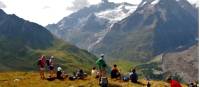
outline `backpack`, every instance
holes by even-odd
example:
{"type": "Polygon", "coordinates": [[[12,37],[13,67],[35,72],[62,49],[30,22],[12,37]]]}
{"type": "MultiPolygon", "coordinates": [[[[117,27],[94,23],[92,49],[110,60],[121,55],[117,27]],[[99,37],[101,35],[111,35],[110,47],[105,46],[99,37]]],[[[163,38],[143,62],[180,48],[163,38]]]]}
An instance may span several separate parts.
{"type": "Polygon", "coordinates": [[[47,80],[49,81],[53,81],[57,78],[53,77],[48,77],[47,80]]]}
{"type": "Polygon", "coordinates": [[[43,58],[42,60],[38,60],[38,64],[40,67],[44,67],[44,65],[43,58]]]}
{"type": "Polygon", "coordinates": [[[107,67],[107,66],[104,60],[102,60],[101,63],[102,63],[102,67],[105,67],[103,68],[107,67]]]}
{"type": "Polygon", "coordinates": [[[129,77],[124,76],[122,80],[125,82],[128,82],[129,81],[129,77]]]}
{"type": "Polygon", "coordinates": [[[107,66],[104,60],[102,59],[98,59],[96,62],[96,64],[100,67],[105,68],[107,66]]]}
{"type": "Polygon", "coordinates": [[[99,83],[100,86],[103,87],[107,87],[108,85],[108,81],[107,77],[101,77],[99,83]]]}
{"type": "Polygon", "coordinates": [[[78,79],[74,76],[69,76],[69,80],[71,80],[72,81],[78,79]]]}

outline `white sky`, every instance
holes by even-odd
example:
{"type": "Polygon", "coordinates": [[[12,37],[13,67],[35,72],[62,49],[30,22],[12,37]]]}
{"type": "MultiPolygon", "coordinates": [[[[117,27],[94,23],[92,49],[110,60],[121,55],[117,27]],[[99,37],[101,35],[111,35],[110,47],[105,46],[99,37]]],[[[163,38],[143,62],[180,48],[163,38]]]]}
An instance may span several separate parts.
{"type": "MultiPolygon", "coordinates": [[[[56,23],[62,19],[64,17],[72,13],[70,10],[67,10],[67,6],[68,7],[72,6],[72,2],[75,0],[0,0],[0,6],[2,3],[5,4],[5,7],[3,8],[2,9],[7,12],[5,13],[12,14],[16,14],[18,16],[30,21],[35,22],[44,26],[46,26],[48,24],[56,23]]],[[[111,2],[127,2],[131,3],[136,4],[140,3],[141,0],[108,0],[111,2]]],[[[90,4],[96,4],[100,2],[102,0],[88,0],[90,4]]],[[[191,1],[196,1],[197,3],[197,0],[193,0],[191,1]]]]}

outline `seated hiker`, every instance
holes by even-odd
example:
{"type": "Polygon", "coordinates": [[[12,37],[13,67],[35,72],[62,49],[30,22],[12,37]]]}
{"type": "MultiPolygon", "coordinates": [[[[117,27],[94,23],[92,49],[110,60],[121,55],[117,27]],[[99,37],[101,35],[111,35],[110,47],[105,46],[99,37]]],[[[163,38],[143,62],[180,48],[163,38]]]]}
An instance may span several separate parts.
{"type": "Polygon", "coordinates": [[[84,73],[82,69],[79,69],[77,73],[76,74],[77,79],[84,79],[86,77],[86,73],[84,73]]]}
{"type": "Polygon", "coordinates": [[[187,87],[198,87],[196,83],[197,82],[190,82],[189,86],[187,87]]]}
{"type": "Polygon", "coordinates": [[[171,84],[169,85],[172,87],[182,87],[178,81],[172,79],[171,75],[170,77],[167,78],[167,82],[171,84]]]}
{"type": "Polygon", "coordinates": [[[137,79],[138,81],[138,76],[135,69],[132,69],[131,73],[130,74],[129,73],[131,82],[136,83],[138,83],[137,79]]]}
{"type": "Polygon", "coordinates": [[[97,73],[99,73],[96,69],[96,67],[93,67],[91,73],[92,77],[98,78],[99,76],[99,74],[97,73]]]}
{"type": "Polygon", "coordinates": [[[151,87],[151,85],[149,81],[147,83],[147,87],[151,87]]]}
{"type": "Polygon", "coordinates": [[[194,84],[195,82],[195,86],[199,87],[199,81],[195,81],[194,84]]]}
{"type": "Polygon", "coordinates": [[[99,81],[99,85],[102,87],[108,87],[108,81],[107,77],[100,77],[99,81]]]}
{"type": "Polygon", "coordinates": [[[63,80],[64,79],[67,77],[67,73],[66,75],[60,66],[58,67],[57,68],[57,79],[63,80]]]}
{"type": "Polygon", "coordinates": [[[42,57],[39,57],[38,63],[40,74],[41,79],[45,79],[45,74],[44,76],[45,68],[45,63],[46,59],[44,55],[40,56],[42,57]]]}
{"type": "Polygon", "coordinates": [[[118,69],[116,64],[114,64],[112,69],[111,72],[111,78],[116,78],[120,77],[120,74],[119,69],[118,69]]]}

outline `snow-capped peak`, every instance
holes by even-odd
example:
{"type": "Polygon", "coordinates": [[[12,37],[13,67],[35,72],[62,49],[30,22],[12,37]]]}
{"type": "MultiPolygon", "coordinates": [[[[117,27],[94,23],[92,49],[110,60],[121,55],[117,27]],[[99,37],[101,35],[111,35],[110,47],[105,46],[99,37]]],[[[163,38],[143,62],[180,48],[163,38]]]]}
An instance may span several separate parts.
{"type": "Polygon", "coordinates": [[[153,5],[157,4],[157,3],[161,0],[155,0],[150,3],[153,5]]]}
{"type": "Polygon", "coordinates": [[[114,9],[111,9],[97,13],[96,14],[97,17],[110,20],[111,21],[119,21],[125,18],[135,11],[137,7],[137,6],[132,5],[134,6],[127,6],[123,4],[114,9]]]}
{"type": "Polygon", "coordinates": [[[197,6],[199,6],[199,0],[187,0],[190,4],[194,5],[195,4],[197,6]]]}

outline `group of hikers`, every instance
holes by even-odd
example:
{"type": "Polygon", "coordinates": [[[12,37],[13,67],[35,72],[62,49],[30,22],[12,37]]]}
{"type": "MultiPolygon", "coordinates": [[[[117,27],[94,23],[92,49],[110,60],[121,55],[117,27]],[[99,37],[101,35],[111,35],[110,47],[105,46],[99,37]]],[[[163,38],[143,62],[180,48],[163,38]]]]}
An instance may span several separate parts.
{"type": "MultiPolygon", "coordinates": [[[[40,57],[39,58],[38,63],[40,74],[41,79],[46,80],[47,78],[47,80],[51,81],[56,79],[63,80],[67,78],[68,76],[64,71],[60,65],[57,65],[57,68],[55,72],[55,65],[56,67],[55,60],[54,56],[47,57],[43,55],[40,57]],[[45,70],[47,69],[49,73],[49,75],[46,79],[45,77],[45,70]]],[[[87,75],[82,71],[84,70],[81,69],[77,70],[77,72],[75,72],[73,76],[69,77],[70,80],[77,79],[82,79],[87,75]]]]}
{"type": "MultiPolygon", "coordinates": [[[[81,69],[79,69],[70,76],[66,74],[63,70],[61,66],[57,65],[57,71],[55,71],[55,60],[54,56],[47,57],[43,55],[39,57],[38,63],[41,79],[46,79],[50,81],[57,79],[62,80],[66,79],[67,77],[69,80],[84,79],[86,76],[87,78],[87,73],[86,73],[81,69]],[[49,73],[49,77],[45,78],[45,70],[47,69],[49,73]]],[[[99,79],[99,85],[102,87],[108,87],[107,69],[106,68],[108,67],[105,61],[104,60],[104,54],[101,54],[100,58],[96,61],[96,64],[98,68],[94,67],[92,68],[91,72],[91,76],[95,78],[99,79]]],[[[115,64],[114,64],[110,72],[110,75],[111,79],[115,79],[122,80],[126,82],[130,81],[129,80],[133,83],[139,83],[138,80],[138,76],[135,68],[132,68],[131,71],[128,76],[122,76],[122,75],[119,70],[117,65],[115,64]]],[[[178,81],[174,80],[170,77],[168,77],[167,80],[167,82],[169,82],[171,86],[172,87],[181,87],[180,83],[178,81]]],[[[189,87],[198,87],[196,83],[191,83],[190,82],[189,87]]],[[[151,87],[151,85],[149,81],[148,80],[146,87],[151,87]]]]}

